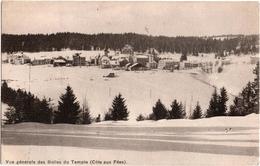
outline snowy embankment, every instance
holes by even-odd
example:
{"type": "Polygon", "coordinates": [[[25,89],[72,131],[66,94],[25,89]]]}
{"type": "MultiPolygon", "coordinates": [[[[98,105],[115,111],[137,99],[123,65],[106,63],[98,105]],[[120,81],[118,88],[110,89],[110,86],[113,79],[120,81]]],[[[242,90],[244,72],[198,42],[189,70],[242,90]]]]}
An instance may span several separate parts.
{"type": "Polygon", "coordinates": [[[116,160],[125,161],[127,165],[225,165],[235,165],[239,166],[250,165],[256,165],[258,161],[259,123],[259,117],[255,113],[244,117],[215,117],[206,119],[194,120],[168,120],[154,121],[132,122],[110,122],[112,121],[90,124],[92,125],[78,125],[60,124],[50,125],[35,123],[24,123],[12,125],[5,125],[3,128],[2,162],[4,163],[8,160],[18,161],[19,160],[41,160],[47,162],[50,160],[61,161],[68,160],[72,165],[71,160],[84,161],[98,160],[103,161],[111,161],[116,160]]]}

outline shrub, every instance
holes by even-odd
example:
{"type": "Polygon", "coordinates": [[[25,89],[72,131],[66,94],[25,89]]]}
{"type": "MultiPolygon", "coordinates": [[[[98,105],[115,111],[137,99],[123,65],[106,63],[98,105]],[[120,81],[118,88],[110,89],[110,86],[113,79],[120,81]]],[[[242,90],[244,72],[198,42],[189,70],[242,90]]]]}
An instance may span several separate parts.
{"type": "Polygon", "coordinates": [[[136,121],[144,121],[146,119],[145,116],[144,116],[142,114],[138,115],[138,117],[136,119],[136,121]]]}

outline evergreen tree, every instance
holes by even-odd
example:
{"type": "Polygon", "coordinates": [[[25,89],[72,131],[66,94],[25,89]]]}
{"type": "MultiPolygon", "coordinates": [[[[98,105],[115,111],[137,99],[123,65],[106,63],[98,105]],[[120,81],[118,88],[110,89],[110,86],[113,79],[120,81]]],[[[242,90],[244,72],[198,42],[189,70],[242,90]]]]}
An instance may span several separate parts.
{"type": "Polygon", "coordinates": [[[9,88],[6,81],[3,81],[1,88],[1,98],[2,102],[6,103],[8,100],[8,88],[9,88]]]}
{"type": "Polygon", "coordinates": [[[26,119],[25,106],[24,97],[23,93],[21,89],[19,89],[18,88],[16,97],[14,101],[14,105],[13,106],[16,112],[17,119],[17,123],[20,122],[26,121],[27,117],[26,119]]]}
{"type": "Polygon", "coordinates": [[[112,108],[109,108],[109,111],[104,114],[104,121],[113,120],[112,113],[112,108]]]}
{"type": "Polygon", "coordinates": [[[220,90],[219,103],[218,107],[219,107],[218,111],[219,111],[217,115],[218,116],[224,116],[226,114],[227,108],[226,103],[228,100],[227,92],[225,88],[223,86],[220,90]]]}
{"type": "Polygon", "coordinates": [[[115,96],[115,97],[112,103],[112,119],[116,121],[117,120],[127,120],[127,119],[129,112],[127,111],[127,107],[125,103],[125,100],[119,92],[118,96],[115,96]]]}
{"type": "Polygon", "coordinates": [[[242,103],[242,107],[244,107],[244,113],[242,113],[246,115],[254,112],[255,112],[254,109],[255,104],[254,104],[253,100],[254,90],[252,87],[252,83],[250,82],[248,82],[248,83],[244,89],[243,89],[241,93],[242,103]]]}
{"type": "Polygon", "coordinates": [[[6,117],[6,121],[5,119],[4,122],[6,124],[13,124],[18,122],[19,121],[17,112],[16,111],[14,107],[9,106],[7,109],[7,110],[4,114],[4,116],[6,117]]]}
{"type": "Polygon", "coordinates": [[[255,69],[254,69],[253,73],[255,74],[255,78],[253,84],[252,82],[253,93],[252,98],[252,102],[254,106],[253,107],[254,112],[258,114],[259,112],[259,62],[258,62],[255,69]]]}
{"type": "Polygon", "coordinates": [[[208,108],[206,113],[206,117],[212,117],[218,115],[219,109],[218,107],[219,101],[218,102],[219,97],[217,93],[216,87],[213,93],[209,104],[209,108],[208,108]]]}
{"type": "Polygon", "coordinates": [[[66,91],[66,93],[61,95],[60,98],[60,100],[58,106],[58,110],[55,114],[55,122],[58,123],[67,123],[74,124],[78,121],[79,117],[78,116],[80,112],[79,110],[80,108],[79,103],[76,98],[71,87],[69,86],[67,86],[66,91]]]}
{"type": "Polygon", "coordinates": [[[52,115],[52,109],[50,107],[49,101],[50,102],[49,100],[48,102],[46,98],[42,98],[44,99],[42,100],[38,103],[39,105],[39,110],[37,112],[37,122],[43,123],[47,123],[47,124],[51,123],[52,115]]]}
{"type": "Polygon", "coordinates": [[[186,117],[186,111],[181,101],[179,104],[181,114],[179,115],[181,115],[180,118],[182,119],[186,117]]]}
{"type": "Polygon", "coordinates": [[[174,100],[171,105],[171,110],[169,112],[170,117],[168,118],[173,119],[180,119],[184,118],[186,114],[184,109],[183,108],[182,103],[178,103],[177,100],[174,100]]]}
{"type": "Polygon", "coordinates": [[[166,108],[162,103],[160,99],[158,99],[158,100],[153,108],[153,113],[155,120],[166,119],[168,116],[168,112],[166,108]]]}
{"type": "Polygon", "coordinates": [[[199,104],[199,102],[197,102],[197,104],[195,108],[192,113],[191,118],[192,119],[198,119],[202,118],[202,110],[199,104]]]}
{"type": "Polygon", "coordinates": [[[83,103],[82,110],[81,111],[81,115],[82,119],[81,120],[81,124],[91,124],[92,121],[89,108],[87,103],[86,98],[83,103]]]}
{"type": "Polygon", "coordinates": [[[8,86],[6,81],[4,81],[1,87],[1,101],[4,103],[8,104],[9,106],[13,106],[14,104],[15,99],[17,94],[16,95],[16,91],[9,87],[8,86]]]}
{"type": "Polygon", "coordinates": [[[232,116],[242,116],[247,115],[251,113],[259,113],[259,72],[259,62],[253,72],[256,76],[253,82],[248,82],[245,88],[244,87],[241,93],[239,93],[238,97],[235,98],[234,103],[234,104],[230,106],[230,110],[229,115],[232,116]]]}
{"type": "Polygon", "coordinates": [[[234,104],[230,106],[230,111],[228,112],[228,116],[243,116],[245,112],[244,108],[245,109],[242,105],[242,99],[237,97],[235,97],[235,99],[233,101],[234,104]]]}

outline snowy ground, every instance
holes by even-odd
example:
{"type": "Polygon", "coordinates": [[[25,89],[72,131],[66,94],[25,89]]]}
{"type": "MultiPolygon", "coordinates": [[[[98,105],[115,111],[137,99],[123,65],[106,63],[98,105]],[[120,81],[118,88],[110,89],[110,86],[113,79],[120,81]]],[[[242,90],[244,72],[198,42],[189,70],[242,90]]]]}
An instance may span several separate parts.
{"type": "MultiPolygon", "coordinates": [[[[212,85],[219,87],[225,86],[229,93],[229,105],[233,100],[233,95],[237,95],[250,79],[252,81],[254,76],[252,72],[255,65],[251,65],[249,56],[242,56],[238,58],[234,57],[231,65],[225,65],[222,73],[204,74],[197,70],[188,70],[172,72],[157,70],[133,72],[121,71],[114,71],[111,69],[101,69],[98,67],[54,67],[46,65],[42,66],[31,66],[30,86],[29,83],[29,65],[20,65],[2,64],[2,79],[9,80],[9,86],[29,90],[29,86],[32,93],[40,97],[51,97],[56,106],[60,95],[65,92],[66,85],[70,85],[73,89],[80,103],[86,97],[91,112],[93,116],[101,115],[108,110],[111,105],[114,96],[120,92],[126,100],[126,103],[130,112],[130,120],[135,120],[138,114],[142,113],[148,116],[152,111],[152,107],[159,97],[165,105],[169,108],[172,101],[176,99],[184,103],[188,112],[193,108],[198,100],[204,111],[205,111],[208,105],[213,89],[212,85]],[[104,78],[103,76],[113,71],[119,77],[113,78],[104,78]],[[195,72],[197,75],[190,74],[195,72]]],[[[48,52],[43,55],[47,56],[48,52]]]]}
{"type": "Polygon", "coordinates": [[[51,161],[60,161],[69,160],[86,161],[90,162],[91,160],[110,161],[117,160],[125,162],[128,165],[208,165],[235,165],[239,166],[252,165],[257,165],[258,159],[259,125],[259,118],[257,114],[252,114],[245,117],[216,117],[207,119],[193,120],[170,120],[134,122],[105,122],[89,125],[70,125],[66,124],[48,125],[33,123],[26,123],[4,126],[2,134],[3,141],[2,152],[2,163],[7,163],[7,160],[16,161],[20,160],[35,161],[41,160],[46,162],[51,161]]]}

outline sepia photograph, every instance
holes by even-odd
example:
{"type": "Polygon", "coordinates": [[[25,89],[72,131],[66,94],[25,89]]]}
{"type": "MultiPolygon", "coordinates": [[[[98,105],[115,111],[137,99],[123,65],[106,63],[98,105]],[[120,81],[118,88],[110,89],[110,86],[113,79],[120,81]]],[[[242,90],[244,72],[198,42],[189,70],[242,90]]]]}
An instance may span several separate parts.
{"type": "Polygon", "coordinates": [[[1,5],[1,154],[1,164],[10,165],[76,165],[173,166],[221,166],[257,166],[259,162],[259,1],[246,2],[214,1],[62,1],[14,1],[2,0],[1,5]]]}

